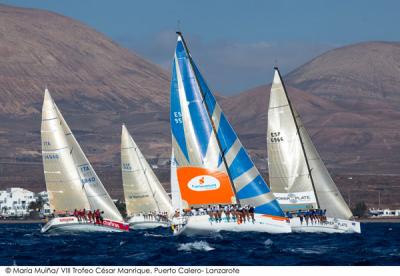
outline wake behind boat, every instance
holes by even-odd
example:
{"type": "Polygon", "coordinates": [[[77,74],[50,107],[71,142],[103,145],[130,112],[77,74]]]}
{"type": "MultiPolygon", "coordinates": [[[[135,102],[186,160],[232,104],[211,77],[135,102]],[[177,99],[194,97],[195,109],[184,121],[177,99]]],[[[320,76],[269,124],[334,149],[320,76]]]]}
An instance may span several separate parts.
{"type": "Polygon", "coordinates": [[[271,188],[283,209],[291,216],[296,216],[290,220],[293,232],[316,232],[339,233],[361,233],[360,223],[350,219],[354,216],[340,193],[318,153],[298,114],[294,108],[289,98],[279,71],[276,67],[271,90],[268,113],[268,128],[267,135],[269,175],[271,188]]]}
{"type": "Polygon", "coordinates": [[[171,109],[170,116],[172,135],[172,140],[175,171],[176,176],[172,177],[177,182],[171,181],[171,188],[173,201],[181,201],[173,205],[187,211],[178,210],[173,219],[174,234],[185,233],[202,233],[217,232],[222,230],[231,231],[252,231],[274,233],[286,233],[291,232],[290,226],[282,210],[241,143],[202,77],[189,52],[182,35],[178,31],[178,36],[172,72],[171,91],[171,109]],[[243,221],[223,219],[220,208],[235,207],[237,212],[244,212],[244,208],[253,208],[255,213],[255,220],[247,223],[243,221]],[[211,215],[197,214],[189,216],[181,214],[197,208],[215,208],[211,215]]]}
{"type": "Polygon", "coordinates": [[[124,192],[129,225],[131,229],[143,229],[161,227],[170,227],[170,217],[172,216],[173,210],[170,199],[156,176],[125,126],[123,124],[121,138],[121,162],[123,185],[124,192]]]}
{"type": "Polygon", "coordinates": [[[82,150],[47,89],[46,88],[43,102],[41,132],[43,165],[47,191],[49,195],[50,208],[56,213],[64,212],[66,216],[53,218],[42,228],[41,233],[53,231],[99,231],[112,232],[129,231],[128,225],[124,223],[121,215],[82,150]],[[92,222],[83,218],[87,217],[85,211],[82,215],[76,216],[76,210],[92,210],[96,215],[92,222]],[[75,212],[75,216],[67,215],[75,212]]]}

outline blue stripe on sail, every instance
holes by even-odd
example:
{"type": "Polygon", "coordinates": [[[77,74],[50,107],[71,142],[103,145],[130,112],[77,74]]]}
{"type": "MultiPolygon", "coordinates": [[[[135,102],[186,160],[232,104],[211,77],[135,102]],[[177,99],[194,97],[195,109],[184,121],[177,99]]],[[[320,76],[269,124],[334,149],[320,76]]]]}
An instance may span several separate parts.
{"type": "Polygon", "coordinates": [[[274,200],[270,202],[262,205],[256,206],[255,211],[256,213],[263,214],[278,216],[282,216],[283,217],[285,216],[277,201],[275,200],[274,200]]]}
{"type": "Polygon", "coordinates": [[[182,41],[178,39],[175,52],[178,59],[181,58],[185,58],[187,57],[185,49],[182,41]]]}
{"type": "Polygon", "coordinates": [[[251,181],[251,182],[246,185],[240,190],[237,192],[237,196],[239,200],[253,197],[270,192],[270,191],[263,179],[259,174],[258,176],[251,181]]]}
{"type": "Polygon", "coordinates": [[[219,154],[218,163],[217,167],[218,167],[222,164],[223,160],[223,158],[221,154],[219,154]]]}
{"type": "Polygon", "coordinates": [[[243,147],[242,147],[229,167],[230,174],[233,180],[234,179],[235,179],[250,169],[254,166],[246,152],[243,147]]]}
{"type": "Polygon", "coordinates": [[[234,131],[227,120],[224,114],[222,113],[221,113],[219,125],[218,134],[218,138],[220,142],[222,150],[225,154],[229,151],[230,148],[233,144],[236,141],[237,137],[234,131]]]}
{"type": "Polygon", "coordinates": [[[205,101],[208,108],[211,114],[214,112],[216,101],[213,95],[207,85],[205,81],[197,67],[193,62],[193,67],[201,88],[204,94],[205,101]]]}
{"type": "Polygon", "coordinates": [[[170,121],[172,133],[180,148],[187,160],[191,160],[189,158],[184,131],[184,125],[183,125],[179,94],[177,77],[175,63],[174,61],[173,65],[171,85],[171,98],[170,117],[170,121]]]}
{"type": "MultiPolygon", "coordinates": [[[[179,53],[180,58],[178,58],[178,62],[181,74],[185,92],[187,100],[189,104],[188,106],[196,138],[200,147],[203,159],[206,156],[212,130],[212,126],[208,115],[204,105],[201,93],[198,86],[197,81],[191,70],[190,62],[185,53],[179,53]]],[[[178,52],[178,45],[177,47],[177,54],[178,52]]]]}

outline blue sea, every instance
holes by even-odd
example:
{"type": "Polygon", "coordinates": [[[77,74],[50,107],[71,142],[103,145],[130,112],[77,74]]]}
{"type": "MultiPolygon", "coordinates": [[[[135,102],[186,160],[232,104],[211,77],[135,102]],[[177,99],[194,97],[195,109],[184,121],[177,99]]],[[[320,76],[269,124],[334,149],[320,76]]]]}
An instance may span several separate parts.
{"type": "Polygon", "coordinates": [[[0,224],[0,265],[180,265],[400,265],[400,223],[364,223],[362,227],[363,234],[293,234],[276,235],[253,233],[239,233],[223,232],[209,236],[174,236],[166,229],[160,229],[141,231],[134,231],[127,233],[91,233],[69,234],[40,234],[40,224],[0,224]]]}

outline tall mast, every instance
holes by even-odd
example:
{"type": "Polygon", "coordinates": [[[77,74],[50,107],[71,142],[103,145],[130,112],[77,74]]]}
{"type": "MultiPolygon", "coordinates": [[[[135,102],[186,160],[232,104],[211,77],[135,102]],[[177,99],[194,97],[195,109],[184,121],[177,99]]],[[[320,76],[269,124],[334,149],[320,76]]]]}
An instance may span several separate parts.
{"type": "Polygon", "coordinates": [[[301,135],[299,126],[298,126],[297,122],[292,105],[289,97],[288,96],[286,88],[279,71],[278,67],[274,67],[274,68],[277,72],[281,82],[286,98],[288,102],[289,106],[296,128],[298,136],[299,136],[300,142],[304,156],[306,163],[309,175],[312,185],[314,193],[316,198],[317,208],[320,208],[320,206],[313,178],[311,169],[309,164],[307,155],[304,146],[303,140],[301,135]]]}
{"type": "Polygon", "coordinates": [[[231,174],[230,174],[228,165],[225,157],[225,153],[222,147],[218,138],[218,133],[215,127],[208,105],[206,104],[204,91],[202,89],[199,84],[200,83],[194,69],[193,61],[185,41],[181,32],[177,30],[177,35],[181,37],[183,44],[188,56],[189,61],[199,89],[203,100],[204,105],[206,108],[207,113],[212,126],[212,128],[216,138],[218,146],[220,150],[222,157],[231,185],[232,188],[235,194],[235,197],[238,205],[240,205],[240,201],[237,197],[237,193],[231,174]]]}

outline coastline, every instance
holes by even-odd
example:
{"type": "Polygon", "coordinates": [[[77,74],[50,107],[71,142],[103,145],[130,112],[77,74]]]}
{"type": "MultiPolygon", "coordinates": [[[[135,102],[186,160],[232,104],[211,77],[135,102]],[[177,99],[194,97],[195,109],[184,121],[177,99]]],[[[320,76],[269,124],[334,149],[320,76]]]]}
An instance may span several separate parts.
{"type": "Polygon", "coordinates": [[[46,223],[47,221],[43,219],[29,219],[27,220],[0,220],[0,224],[39,224],[46,223]]]}
{"type": "Polygon", "coordinates": [[[400,217],[391,218],[389,217],[384,217],[382,218],[367,218],[357,219],[356,221],[363,223],[400,223],[400,217]]]}

